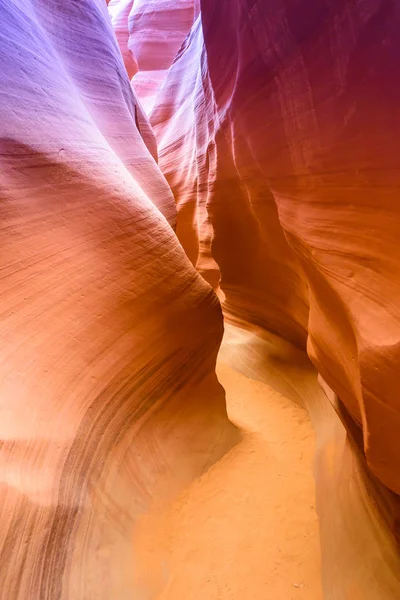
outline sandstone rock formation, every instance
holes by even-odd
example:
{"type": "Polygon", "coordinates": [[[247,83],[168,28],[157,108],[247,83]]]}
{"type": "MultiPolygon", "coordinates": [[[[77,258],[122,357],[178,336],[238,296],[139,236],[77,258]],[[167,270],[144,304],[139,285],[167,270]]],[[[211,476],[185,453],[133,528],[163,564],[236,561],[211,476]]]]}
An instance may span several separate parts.
{"type": "Polygon", "coordinates": [[[159,163],[172,187],[179,211],[178,234],[191,259],[201,272],[211,269],[209,280],[215,282],[214,265],[206,265],[212,255],[219,266],[227,316],[244,324],[258,325],[304,348],[307,339],[307,351],[327,384],[334,390],[357,426],[362,428],[364,449],[370,469],[389,488],[400,494],[400,448],[398,444],[399,418],[397,373],[400,315],[397,307],[400,289],[396,202],[399,180],[398,139],[400,87],[397,83],[398,53],[397,29],[399,14],[396,4],[384,2],[313,2],[305,9],[296,2],[252,2],[203,0],[201,19],[193,27],[158,96],[150,119],[158,141],[159,163]],[[225,23],[224,36],[218,35],[219,23],[225,23]]]}
{"type": "MultiPolygon", "coordinates": [[[[176,574],[192,552],[172,552],[175,571],[166,578],[164,556],[143,580],[137,576],[146,546],[136,545],[144,515],[163,510],[184,486],[203,473],[239,439],[236,428],[228,421],[223,390],[214,371],[223,331],[222,308],[227,325],[218,368],[223,382],[287,407],[289,400],[307,409],[316,434],[315,480],[322,549],[322,576],[325,600],[397,600],[400,596],[399,510],[400,480],[399,414],[397,373],[400,329],[399,225],[397,203],[400,173],[399,7],[391,0],[233,0],[5,0],[0,3],[0,164],[1,168],[0,421],[0,600],[149,600],[182,600],[182,596],[257,600],[252,589],[231,588],[226,579],[243,556],[232,551],[222,577],[200,588],[197,572],[181,586],[176,574]]],[[[310,436],[303,409],[292,410],[305,437],[310,436]]],[[[173,503],[166,521],[176,523],[182,514],[173,503]]],[[[234,453],[224,461],[240,469],[234,453]]],[[[207,505],[225,513],[219,499],[207,505]]],[[[216,491],[200,485],[209,500],[216,491]]],[[[242,487],[236,470],[232,489],[242,487]]],[[[304,519],[316,523],[309,511],[304,519]]]]}
{"type": "MultiPolygon", "coordinates": [[[[226,319],[245,328],[274,333],[307,352],[320,373],[321,382],[352,439],[352,450],[367,467],[357,467],[360,478],[343,465],[342,476],[359,480],[359,495],[348,501],[363,504],[378,501],[387,525],[398,536],[400,469],[398,377],[400,327],[399,298],[400,293],[397,200],[400,173],[399,154],[399,41],[396,33],[400,19],[397,3],[378,0],[304,3],[254,0],[201,0],[201,13],[183,44],[156,98],[150,118],[158,143],[159,163],[173,191],[178,210],[177,235],[194,266],[220,293],[226,319]]],[[[399,596],[398,582],[385,589],[385,599],[399,596]]],[[[366,586],[360,597],[376,597],[377,589],[366,586]]],[[[363,569],[374,569],[374,552],[363,569]]],[[[343,593],[357,598],[357,585],[343,593]]],[[[370,544],[383,544],[377,536],[370,544]]]]}
{"type": "Polygon", "coordinates": [[[112,22],[128,74],[137,93],[145,109],[149,113],[153,107],[156,95],[165,78],[170,67],[200,8],[198,0],[110,0],[108,7],[112,22]]]}
{"type": "Polygon", "coordinates": [[[5,600],[132,598],[133,528],[136,517],[157,499],[171,496],[220,456],[233,441],[234,429],[226,417],[224,393],[215,375],[215,360],[222,334],[222,315],[215,295],[190,264],[174,234],[175,210],[172,194],[154,159],[154,138],[132,91],[103,1],[83,0],[65,3],[58,0],[7,0],[0,5],[1,104],[0,147],[1,179],[1,310],[0,415],[1,441],[0,466],[0,597],[5,600]]]}

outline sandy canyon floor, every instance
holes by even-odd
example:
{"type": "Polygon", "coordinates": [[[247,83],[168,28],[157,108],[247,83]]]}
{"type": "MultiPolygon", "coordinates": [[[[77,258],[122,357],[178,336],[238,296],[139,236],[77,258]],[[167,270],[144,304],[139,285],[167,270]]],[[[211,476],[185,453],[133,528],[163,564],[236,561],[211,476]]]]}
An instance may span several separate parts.
{"type": "Polygon", "coordinates": [[[142,519],[136,537],[136,554],[140,560],[136,584],[143,593],[143,599],[174,600],[322,600],[318,519],[315,510],[315,494],[312,467],[315,439],[306,411],[263,382],[253,380],[232,369],[220,354],[217,371],[219,379],[226,391],[229,417],[242,431],[242,440],[206,473],[182,493],[167,510],[157,514],[151,514],[142,519]]]}

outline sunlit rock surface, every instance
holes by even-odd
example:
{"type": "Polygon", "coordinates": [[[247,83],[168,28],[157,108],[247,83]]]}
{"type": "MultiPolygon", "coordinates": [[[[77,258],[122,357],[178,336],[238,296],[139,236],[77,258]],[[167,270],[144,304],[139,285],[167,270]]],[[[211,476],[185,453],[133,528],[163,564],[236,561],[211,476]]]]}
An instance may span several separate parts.
{"type": "Polygon", "coordinates": [[[131,580],[134,561],[132,540],[135,519],[151,505],[171,498],[188,482],[203,471],[231,445],[234,428],[227,420],[223,390],[215,377],[215,360],[222,334],[222,315],[215,295],[189,263],[172,229],[176,214],[173,196],[151,153],[156,154],[153,134],[134,97],[104,3],[86,0],[64,3],[57,0],[6,0],[0,4],[0,82],[1,255],[0,470],[0,598],[8,600],[133,598],[135,591],[131,580]]]}
{"type": "Polygon", "coordinates": [[[129,76],[147,114],[151,112],[158,91],[166,77],[167,71],[172,64],[183,41],[190,29],[195,17],[200,11],[199,0],[109,0],[108,7],[113,26],[129,76]]]}
{"type": "Polygon", "coordinates": [[[306,6],[297,0],[134,0],[4,0],[0,5],[0,165],[1,171],[0,340],[0,598],[6,600],[185,600],[262,600],[267,590],[275,600],[320,600],[318,539],[310,461],[314,441],[305,408],[316,433],[315,478],[322,553],[322,581],[325,600],[396,600],[400,597],[399,524],[400,465],[398,388],[399,320],[399,224],[397,202],[400,175],[399,6],[387,0],[311,0],[306,6]],[[228,394],[229,415],[242,431],[241,441],[227,417],[224,393],[214,372],[223,330],[221,309],[211,284],[221,301],[227,325],[217,370],[228,394]],[[287,579],[301,573],[305,580],[287,579]]]}

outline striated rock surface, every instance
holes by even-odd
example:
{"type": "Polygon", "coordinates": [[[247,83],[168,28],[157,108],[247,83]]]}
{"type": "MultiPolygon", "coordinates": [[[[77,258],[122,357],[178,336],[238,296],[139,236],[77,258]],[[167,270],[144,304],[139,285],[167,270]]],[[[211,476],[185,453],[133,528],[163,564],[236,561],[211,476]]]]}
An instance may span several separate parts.
{"type": "MultiPolygon", "coordinates": [[[[277,209],[265,173],[255,161],[250,148],[251,134],[239,128],[242,114],[230,113],[230,95],[221,108],[217,105],[209,69],[210,59],[204,45],[202,24],[203,14],[197,21],[169,72],[167,80],[158,96],[151,120],[158,143],[159,163],[174,193],[179,213],[177,233],[189,257],[206,279],[216,287],[221,276],[220,284],[225,297],[225,311],[229,318],[241,323],[254,323],[281,334],[301,346],[305,346],[308,314],[306,283],[299,264],[287,243],[279,223],[277,209]]],[[[235,87],[234,75],[231,82],[227,65],[237,65],[239,48],[232,43],[231,49],[215,49],[219,61],[226,55],[227,66],[221,62],[221,72],[217,77],[226,95],[235,87]]]]}
{"type": "Polygon", "coordinates": [[[133,0],[125,0],[121,2],[120,0],[111,0],[108,4],[108,8],[112,24],[123,59],[128,76],[131,79],[138,71],[138,66],[136,58],[129,44],[129,34],[128,21],[132,6],[133,0]]]}
{"type": "Polygon", "coordinates": [[[400,21],[399,6],[384,0],[313,2],[305,7],[295,0],[284,2],[201,0],[201,15],[193,26],[156,97],[150,118],[158,143],[159,163],[173,191],[178,210],[177,234],[190,260],[219,293],[227,320],[260,333],[271,332],[306,350],[320,374],[320,380],[348,433],[329,409],[310,410],[324,453],[319,455],[317,483],[323,540],[325,592],[328,598],[398,598],[399,592],[398,534],[400,481],[398,350],[400,338],[398,220],[400,89],[397,79],[400,51],[397,31],[400,21]],[[357,561],[357,547],[370,545],[363,564],[357,561]],[[341,514],[336,507],[347,502],[341,514]],[[337,576],[331,575],[334,561],[337,576]]]}
{"type": "Polygon", "coordinates": [[[217,598],[264,599],[266,586],[274,579],[273,595],[297,598],[304,582],[281,581],[274,568],[283,538],[285,561],[291,562],[291,545],[312,534],[306,562],[282,571],[283,577],[303,572],[311,600],[322,594],[311,565],[319,564],[310,464],[312,436],[303,408],[307,409],[316,433],[315,481],[322,545],[322,575],[325,600],[395,600],[399,599],[400,427],[397,372],[400,334],[399,224],[397,203],[400,175],[399,5],[390,0],[285,0],[109,0],[4,0],[0,5],[0,165],[1,169],[0,338],[0,598],[6,600],[192,599],[209,594],[217,598]],[[230,395],[230,415],[244,432],[241,443],[174,503],[179,491],[204,472],[238,439],[235,428],[228,422],[223,391],[215,375],[216,356],[222,337],[222,312],[208,281],[218,294],[228,324],[218,372],[230,395]],[[251,558],[250,546],[263,558],[267,547],[271,575],[266,582],[264,564],[251,558]],[[205,559],[211,534],[219,531],[217,542],[205,559]],[[280,525],[269,539],[257,528],[272,531],[280,514],[280,525]],[[252,492],[265,467],[269,477],[252,492]],[[219,529],[212,523],[217,513],[223,522],[219,529]]]}
{"type": "Polygon", "coordinates": [[[198,0],[110,0],[108,7],[112,22],[128,74],[145,110],[149,114],[153,107],[156,95],[184,39],[188,33],[193,23],[195,15],[199,14],[200,6],[198,0]]]}
{"type": "Polygon", "coordinates": [[[218,277],[212,258],[219,265],[226,317],[247,326],[258,325],[304,348],[307,339],[308,352],[323,378],[339,397],[352,421],[362,430],[362,444],[370,470],[390,489],[400,494],[399,389],[397,373],[400,332],[399,296],[400,292],[397,203],[399,179],[399,112],[400,86],[397,80],[400,47],[396,32],[400,19],[398,5],[384,0],[313,2],[305,7],[296,1],[282,2],[202,0],[202,12],[159,93],[150,119],[159,144],[159,161],[175,195],[179,213],[177,232],[194,265],[216,286],[218,277]],[[220,35],[220,24],[224,23],[224,35],[220,35]]]}
{"type": "Polygon", "coordinates": [[[174,234],[175,210],[172,194],[155,161],[155,139],[132,91],[112,29],[105,3],[86,0],[64,3],[57,0],[6,0],[0,4],[1,105],[0,144],[1,192],[0,321],[0,597],[5,600],[71,599],[75,600],[136,598],[132,572],[135,568],[132,539],[136,518],[156,501],[166,501],[220,456],[233,441],[234,429],[227,420],[223,391],[213,370],[222,333],[222,315],[215,295],[190,264],[174,234]]]}

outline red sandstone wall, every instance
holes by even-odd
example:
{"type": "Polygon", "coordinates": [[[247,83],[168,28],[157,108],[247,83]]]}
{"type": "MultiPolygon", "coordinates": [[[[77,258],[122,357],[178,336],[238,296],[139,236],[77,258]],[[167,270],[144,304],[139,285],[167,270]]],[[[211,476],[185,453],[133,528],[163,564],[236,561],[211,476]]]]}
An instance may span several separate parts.
{"type": "MultiPolygon", "coordinates": [[[[399,298],[400,286],[398,241],[400,230],[397,208],[399,177],[399,44],[398,37],[399,9],[395,3],[378,0],[299,3],[295,0],[286,1],[202,0],[202,25],[196,22],[188,42],[171,69],[150,118],[159,144],[160,165],[172,187],[179,211],[178,234],[193,263],[204,273],[211,255],[219,265],[226,315],[245,324],[257,324],[302,346],[306,338],[309,355],[363,432],[363,444],[370,469],[390,488],[400,494],[398,432],[400,427],[398,370],[400,329],[399,298]]],[[[207,277],[216,284],[215,267],[207,277]]]]}

